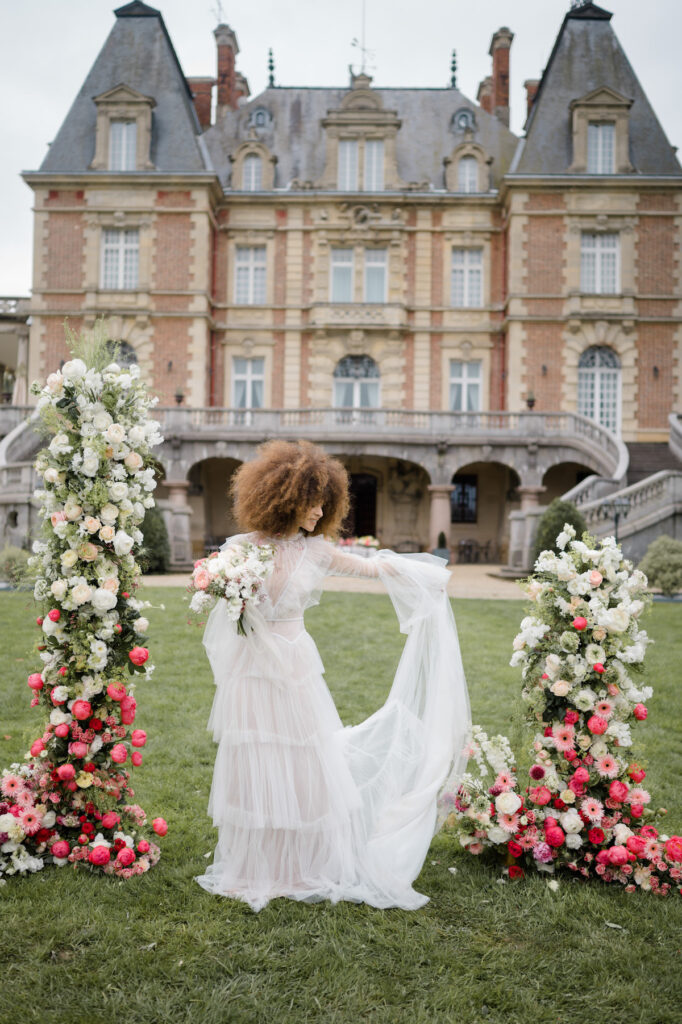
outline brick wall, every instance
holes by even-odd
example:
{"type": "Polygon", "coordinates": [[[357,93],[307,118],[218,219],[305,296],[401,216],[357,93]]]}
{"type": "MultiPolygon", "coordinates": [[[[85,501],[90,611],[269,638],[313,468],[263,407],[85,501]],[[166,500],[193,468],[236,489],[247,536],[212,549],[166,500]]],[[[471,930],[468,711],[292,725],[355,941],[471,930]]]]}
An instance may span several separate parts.
{"type": "Polygon", "coordinates": [[[677,247],[675,241],[675,223],[673,217],[661,216],[640,216],[637,229],[636,243],[637,251],[637,292],[646,295],[671,295],[675,288],[675,265],[677,258],[677,247]]]}
{"type": "Polygon", "coordinates": [[[563,218],[553,216],[540,216],[530,217],[526,227],[524,248],[526,261],[526,291],[531,294],[561,294],[563,289],[563,281],[565,262],[565,243],[563,218]]]}
{"type": "Polygon", "coordinates": [[[521,398],[525,399],[527,392],[532,390],[536,398],[535,411],[549,411],[561,409],[562,363],[561,359],[562,339],[562,325],[554,323],[527,323],[526,328],[526,339],[524,347],[523,392],[521,398]],[[546,374],[541,373],[543,364],[546,368],[546,374]]]}
{"type": "Polygon", "coordinates": [[[191,237],[191,223],[189,214],[174,214],[158,218],[156,225],[156,237],[154,255],[153,287],[162,290],[189,290],[193,285],[193,278],[190,271],[191,237]]]}
{"type": "MultiPolygon", "coordinates": [[[[44,330],[42,340],[41,374],[45,376],[59,369],[61,363],[72,357],[66,345],[63,320],[51,317],[44,320],[44,330]]],[[[82,319],[70,317],[68,326],[77,334],[82,328],[82,319]]]]}
{"type": "Polygon", "coordinates": [[[83,214],[75,212],[52,212],[49,218],[46,237],[45,282],[47,288],[66,288],[81,289],[83,280],[84,234],[83,214]]]}
{"type": "Polygon", "coordinates": [[[175,405],[175,392],[180,388],[186,397],[190,392],[190,383],[188,379],[188,358],[190,347],[189,322],[181,318],[165,319],[158,318],[153,320],[153,380],[152,387],[153,393],[157,394],[161,405],[175,405]]]}
{"type": "Polygon", "coordinates": [[[640,324],[638,328],[639,345],[638,352],[638,424],[642,429],[655,428],[668,429],[668,414],[673,410],[673,375],[675,359],[675,349],[674,324],[640,324]],[[658,368],[658,374],[654,376],[654,367],[658,368]]]}

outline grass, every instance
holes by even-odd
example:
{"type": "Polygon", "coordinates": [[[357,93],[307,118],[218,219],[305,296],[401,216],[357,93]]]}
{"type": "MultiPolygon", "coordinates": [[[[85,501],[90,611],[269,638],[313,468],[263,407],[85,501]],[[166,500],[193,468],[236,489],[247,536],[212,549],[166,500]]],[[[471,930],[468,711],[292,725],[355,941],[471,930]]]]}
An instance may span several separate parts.
{"type": "MultiPolygon", "coordinates": [[[[205,812],[215,749],[205,729],[213,688],[197,628],[186,625],[181,591],[158,588],[147,596],[167,608],[149,613],[156,678],[138,688],[139,722],[150,734],[136,795],[150,815],[163,814],[171,824],[159,865],[147,876],[125,883],[63,868],[9,881],[2,889],[0,1024],[98,1024],[118,1019],[126,1024],[281,1024],[372,1022],[376,1024],[588,1024],[605,1019],[613,1024],[673,1024],[680,1021],[682,902],[566,878],[553,893],[541,877],[500,885],[500,870],[457,852],[448,837],[436,836],[416,887],[432,898],[419,912],[381,911],[361,905],[304,905],[277,899],[256,916],[244,904],[209,896],[191,879],[203,869],[216,837],[205,812]]],[[[327,678],[344,721],[360,721],[384,699],[402,644],[389,601],[381,596],[329,593],[307,619],[327,668],[327,678]]],[[[656,691],[642,733],[654,800],[670,808],[670,832],[682,829],[679,672],[682,655],[681,610],[672,604],[657,604],[647,624],[656,641],[648,654],[649,678],[656,691]]],[[[506,664],[522,606],[517,602],[457,601],[455,607],[475,719],[491,731],[508,731],[519,675],[506,664]]],[[[34,607],[27,595],[0,593],[4,673],[0,682],[0,764],[19,759],[38,730],[24,678],[33,669],[34,607]]]]}

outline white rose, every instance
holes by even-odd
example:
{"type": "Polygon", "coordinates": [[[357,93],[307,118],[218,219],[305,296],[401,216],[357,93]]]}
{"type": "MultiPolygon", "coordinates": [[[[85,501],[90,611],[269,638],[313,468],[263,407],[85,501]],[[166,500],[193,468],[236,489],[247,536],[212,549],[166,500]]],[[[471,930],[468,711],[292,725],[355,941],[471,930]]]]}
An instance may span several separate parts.
{"type": "Polygon", "coordinates": [[[85,526],[87,530],[90,534],[94,534],[96,532],[100,529],[101,524],[100,520],[96,517],[89,516],[85,520],[85,526]]]}
{"type": "Polygon", "coordinates": [[[139,617],[133,624],[135,631],[142,634],[146,633],[149,627],[149,622],[147,618],[143,617],[139,617]]]}
{"type": "Polygon", "coordinates": [[[113,421],[111,415],[105,410],[100,410],[93,416],[93,426],[100,432],[106,431],[113,421]]]}
{"type": "Polygon", "coordinates": [[[121,555],[128,554],[132,548],[133,544],[133,538],[128,535],[124,530],[118,530],[115,536],[113,543],[116,554],[121,555]]]}
{"type": "Polygon", "coordinates": [[[110,503],[106,503],[100,510],[100,517],[103,522],[109,524],[114,523],[119,513],[118,507],[110,503]]]}
{"type": "Polygon", "coordinates": [[[87,448],[84,450],[83,461],[81,467],[83,474],[90,477],[96,476],[99,469],[99,459],[96,452],[93,449],[87,448]]]}
{"type": "Polygon", "coordinates": [[[106,440],[113,444],[120,444],[125,438],[126,434],[125,429],[121,424],[114,422],[109,425],[104,434],[106,440]]]}
{"type": "Polygon", "coordinates": [[[87,367],[84,361],[78,358],[65,362],[61,371],[64,378],[76,381],[81,379],[87,373],[87,367]]]}
{"type": "Polygon", "coordinates": [[[53,467],[48,467],[44,473],[44,479],[46,483],[52,484],[56,484],[59,480],[60,475],[57,469],[53,467]]]}
{"type": "Polygon", "coordinates": [[[113,502],[121,503],[127,496],[128,490],[127,484],[123,482],[115,482],[109,485],[109,495],[113,502]]]}
{"type": "Polygon", "coordinates": [[[512,792],[503,792],[498,795],[495,800],[495,805],[498,813],[509,814],[515,813],[521,805],[521,800],[519,796],[512,792]]]}
{"type": "Polygon", "coordinates": [[[624,632],[628,627],[630,620],[630,615],[623,607],[617,607],[607,610],[602,617],[602,624],[606,627],[609,632],[613,633],[624,632]]]}
{"type": "Polygon", "coordinates": [[[69,442],[68,436],[64,433],[57,433],[48,446],[50,451],[53,455],[65,454],[71,451],[72,447],[69,442]]]}
{"type": "Polygon", "coordinates": [[[54,597],[58,600],[62,600],[66,594],[67,584],[65,580],[61,579],[52,582],[50,589],[54,597]]]}
{"type": "Polygon", "coordinates": [[[65,568],[72,568],[78,562],[78,556],[75,550],[69,549],[62,553],[60,557],[61,564],[65,568]]]}
{"type": "Polygon", "coordinates": [[[137,451],[130,451],[124,459],[124,463],[130,470],[135,471],[140,469],[144,463],[142,457],[137,451]]]}
{"type": "Polygon", "coordinates": [[[90,600],[92,593],[91,587],[86,583],[79,583],[71,590],[71,597],[76,605],[81,605],[90,600]]]}

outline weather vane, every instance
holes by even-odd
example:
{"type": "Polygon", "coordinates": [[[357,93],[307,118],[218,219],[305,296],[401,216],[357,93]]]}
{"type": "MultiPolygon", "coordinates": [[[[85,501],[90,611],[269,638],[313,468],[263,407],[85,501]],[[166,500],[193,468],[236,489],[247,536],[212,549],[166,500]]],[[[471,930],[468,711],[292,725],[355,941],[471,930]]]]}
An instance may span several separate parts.
{"type": "Polygon", "coordinates": [[[362,0],[362,14],[361,39],[353,38],[351,45],[359,50],[361,59],[361,66],[360,73],[365,74],[368,67],[374,67],[368,63],[368,58],[373,58],[375,55],[373,51],[367,49],[365,43],[366,19],[366,0],[362,0]]]}
{"type": "Polygon", "coordinates": [[[214,8],[212,8],[211,12],[216,19],[219,25],[223,23],[223,8],[221,0],[216,0],[216,4],[214,8]]]}

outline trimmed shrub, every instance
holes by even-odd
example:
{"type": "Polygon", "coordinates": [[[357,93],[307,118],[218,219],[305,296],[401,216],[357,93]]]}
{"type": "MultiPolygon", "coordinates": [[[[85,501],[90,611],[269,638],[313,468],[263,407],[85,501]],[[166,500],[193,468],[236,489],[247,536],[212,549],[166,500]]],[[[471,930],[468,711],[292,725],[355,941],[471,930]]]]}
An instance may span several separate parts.
{"type": "Polygon", "coordinates": [[[576,531],[576,535],[579,540],[587,528],[583,516],[573,503],[556,498],[547,507],[539,520],[533,557],[533,565],[542,550],[560,551],[556,545],[556,538],[562,531],[565,523],[572,525],[576,531]]]}
{"type": "Polygon", "coordinates": [[[678,591],[682,591],[682,541],[676,540],[666,535],[662,535],[650,544],[644,557],[639,566],[640,570],[646,574],[650,585],[659,588],[665,596],[669,596],[678,591]]]}
{"type": "Polygon", "coordinates": [[[168,573],[170,562],[170,548],[167,530],[162,513],[156,506],[147,510],[143,521],[140,526],[144,538],[139,560],[145,573],[168,573]]]}
{"type": "Polygon", "coordinates": [[[29,552],[14,546],[7,545],[0,553],[0,579],[7,581],[13,586],[17,587],[27,580],[28,576],[27,565],[30,556],[29,552]]]}

